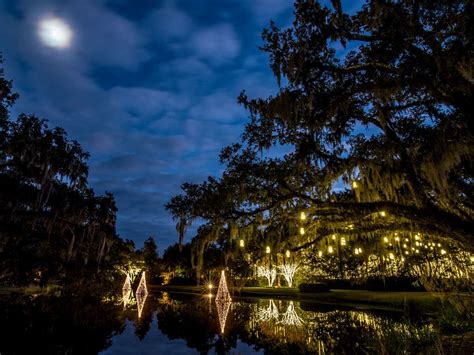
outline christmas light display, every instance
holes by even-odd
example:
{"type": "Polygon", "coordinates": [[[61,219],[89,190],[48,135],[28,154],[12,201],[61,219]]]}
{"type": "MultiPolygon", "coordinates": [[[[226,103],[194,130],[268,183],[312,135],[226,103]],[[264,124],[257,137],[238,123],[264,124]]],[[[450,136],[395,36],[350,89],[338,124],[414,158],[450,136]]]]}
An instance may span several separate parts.
{"type": "Polygon", "coordinates": [[[263,266],[259,266],[257,269],[257,276],[267,278],[269,288],[270,287],[271,287],[276,279],[277,273],[276,269],[271,269],[267,267],[263,266]]]}
{"type": "Polygon", "coordinates": [[[273,300],[269,300],[269,304],[268,307],[260,307],[258,308],[257,317],[258,321],[263,322],[267,322],[273,319],[278,320],[279,316],[279,312],[273,300]]]}
{"type": "Polygon", "coordinates": [[[294,302],[290,301],[287,308],[286,312],[282,314],[281,321],[279,322],[285,325],[290,325],[299,326],[303,325],[303,320],[298,315],[295,310],[294,302]]]}
{"type": "Polygon", "coordinates": [[[133,297],[132,290],[131,281],[129,276],[127,273],[126,279],[122,288],[122,295],[123,295],[122,299],[124,306],[124,308],[129,304],[132,297],[133,297]]]}
{"type": "Polygon", "coordinates": [[[287,263],[283,265],[279,265],[278,268],[280,272],[284,277],[289,287],[292,287],[293,279],[296,272],[298,268],[298,264],[294,263],[287,263]]]}
{"type": "Polygon", "coordinates": [[[215,302],[216,302],[216,306],[218,314],[219,322],[221,329],[221,333],[224,333],[226,321],[228,314],[232,301],[227,287],[225,275],[224,271],[222,271],[218,289],[215,302]]]}
{"type": "Polygon", "coordinates": [[[140,318],[143,310],[146,299],[148,295],[147,287],[146,285],[145,272],[143,272],[137,289],[136,292],[136,296],[138,313],[138,317],[140,318]]]}

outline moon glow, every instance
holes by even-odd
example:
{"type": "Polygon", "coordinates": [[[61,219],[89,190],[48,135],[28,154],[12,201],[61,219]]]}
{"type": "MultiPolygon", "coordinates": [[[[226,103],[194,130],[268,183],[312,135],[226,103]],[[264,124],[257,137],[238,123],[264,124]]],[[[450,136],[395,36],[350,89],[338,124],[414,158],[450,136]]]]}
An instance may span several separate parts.
{"type": "Polygon", "coordinates": [[[51,47],[60,48],[65,48],[69,46],[73,35],[72,31],[68,25],[62,20],[58,18],[46,18],[42,20],[39,24],[38,30],[38,34],[42,42],[46,45],[51,47]]]}

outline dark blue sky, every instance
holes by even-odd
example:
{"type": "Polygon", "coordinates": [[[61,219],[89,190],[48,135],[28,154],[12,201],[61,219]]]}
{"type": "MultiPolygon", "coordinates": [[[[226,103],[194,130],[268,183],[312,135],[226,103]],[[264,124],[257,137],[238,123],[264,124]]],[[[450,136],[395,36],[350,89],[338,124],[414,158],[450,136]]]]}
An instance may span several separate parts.
{"type": "Polygon", "coordinates": [[[239,141],[248,114],[235,101],[242,88],[251,96],[266,96],[276,91],[277,87],[268,65],[268,58],[256,48],[261,44],[261,30],[273,19],[282,27],[292,22],[292,0],[223,0],[219,1],[97,0],[0,0],[0,50],[3,54],[6,77],[14,80],[14,89],[21,94],[12,113],[33,113],[49,120],[51,126],[60,126],[66,129],[70,138],[78,140],[91,155],[89,181],[97,193],[112,192],[116,197],[118,209],[118,232],[122,237],[134,240],[139,248],[146,237],[153,236],[161,250],[177,240],[174,224],[163,205],[179,191],[179,185],[186,181],[200,182],[209,175],[218,175],[222,168],[218,163],[218,153],[223,146],[239,141]],[[38,38],[38,25],[42,19],[52,16],[60,18],[70,26],[73,36],[70,47],[61,49],[45,46],[38,38]]]}

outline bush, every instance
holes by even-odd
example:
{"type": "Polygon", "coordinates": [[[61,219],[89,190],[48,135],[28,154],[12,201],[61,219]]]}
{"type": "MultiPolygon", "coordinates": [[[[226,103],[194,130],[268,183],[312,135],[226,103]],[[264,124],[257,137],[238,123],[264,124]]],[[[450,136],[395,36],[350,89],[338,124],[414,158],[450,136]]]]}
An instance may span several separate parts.
{"type": "Polygon", "coordinates": [[[325,283],[303,283],[298,286],[299,291],[301,292],[312,293],[325,292],[329,292],[330,290],[329,286],[325,283]]]}

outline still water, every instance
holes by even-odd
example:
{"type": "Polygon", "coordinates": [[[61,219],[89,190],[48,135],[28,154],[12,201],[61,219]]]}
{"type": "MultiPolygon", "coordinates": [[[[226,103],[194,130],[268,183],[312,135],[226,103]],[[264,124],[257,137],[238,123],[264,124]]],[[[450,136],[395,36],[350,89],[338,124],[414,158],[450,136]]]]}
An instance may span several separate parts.
{"type": "Polygon", "coordinates": [[[18,353],[41,354],[173,354],[213,353],[250,354],[256,353],[287,354],[312,353],[319,354],[403,354],[434,353],[434,344],[439,335],[434,325],[427,319],[410,319],[400,314],[373,312],[324,306],[318,304],[274,299],[235,299],[224,304],[216,303],[215,299],[204,296],[158,293],[148,295],[142,304],[131,298],[124,304],[117,299],[98,302],[82,297],[61,298],[53,300],[43,297],[0,300],[0,313],[2,317],[0,351],[1,355],[18,353]]]}

